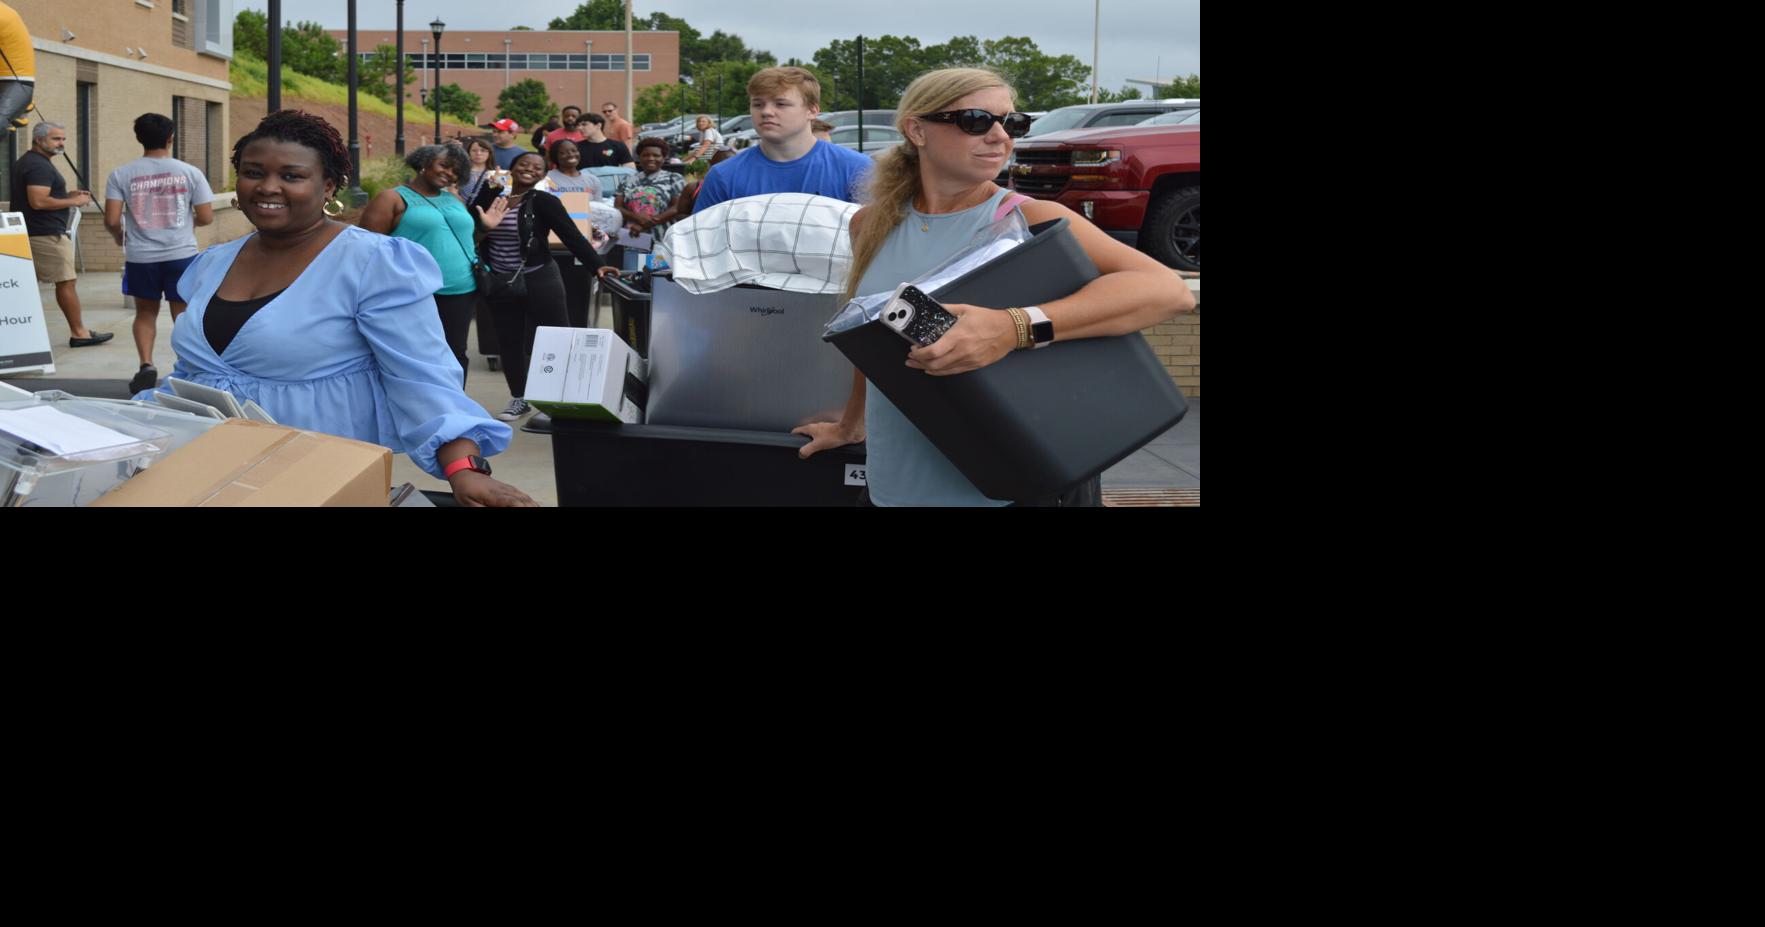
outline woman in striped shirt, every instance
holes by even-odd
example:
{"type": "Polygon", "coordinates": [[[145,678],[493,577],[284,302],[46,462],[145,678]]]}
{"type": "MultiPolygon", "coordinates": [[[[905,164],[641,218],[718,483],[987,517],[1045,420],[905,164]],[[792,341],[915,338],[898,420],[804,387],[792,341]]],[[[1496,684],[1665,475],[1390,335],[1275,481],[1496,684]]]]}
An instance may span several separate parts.
{"type": "Polygon", "coordinates": [[[527,289],[524,296],[485,296],[503,351],[503,368],[513,399],[496,418],[515,422],[532,410],[523,399],[531,350],[537,326],[569,326],[563,280],[549,252],[548,233],[553,233],[588,268],[602,277],[617,270],[604,265],[590,241],[583,237],[557,197],[537,187],[546,177],[546,159],[537,153],[527,151],[512,162],[510,194],[498,199],[479,215],[480,224],[488,231],[480,245],[480,255],[496,277],[503,278],[520,269],[527,289]]]}

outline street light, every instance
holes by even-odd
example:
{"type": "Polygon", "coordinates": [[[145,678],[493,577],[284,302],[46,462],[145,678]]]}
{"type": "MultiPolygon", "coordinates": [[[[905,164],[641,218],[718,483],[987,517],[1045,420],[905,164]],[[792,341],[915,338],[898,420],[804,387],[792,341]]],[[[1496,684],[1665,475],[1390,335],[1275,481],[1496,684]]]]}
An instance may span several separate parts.
{"type": "Polygon", "coordinates": [[[397,33],[396,64],[394,80],[396,107],[396,128],[395,151],[401,158],[405,153],[404,85],[403,80],[405,67],[403,16],[403,8],[405,0],[397,0],[397,33]]]}
{"type": "Polygon", "coordinates": [[[446,24],[437,17],[430,25],[435,42],[434,46],[435,52],[433,60],[434,83],[435,143],[439,143],[441,138],[441,114],[440,105],[441,99],[440,88],[441,38],[446,24]]]}
{"type": "Polygon", "coordinates": [[[1100,29],[1100,0],[1094,0],[1094,36],[1092,84],[1089,102],[1094,104],[1098,101],[1100,29]]]}
{"type": "Polygon", "coordinates": [[[347,103],[349,137],[348,148],[351,163],[348,194],[350,207],[360,207],[366,203],[367,195],[360,185],[361,157],[358,129],[358,103],[359,69],[357,11],[357,0],[349,0],[347,7],[348,24],[347,29],[347,84],[348,88],[347,103]]]}
{"type": "Polygon", "coordinates": [[[505,52],[505,89],[510,85],[510,59],[512,39],[504,38],[505,52]]]}

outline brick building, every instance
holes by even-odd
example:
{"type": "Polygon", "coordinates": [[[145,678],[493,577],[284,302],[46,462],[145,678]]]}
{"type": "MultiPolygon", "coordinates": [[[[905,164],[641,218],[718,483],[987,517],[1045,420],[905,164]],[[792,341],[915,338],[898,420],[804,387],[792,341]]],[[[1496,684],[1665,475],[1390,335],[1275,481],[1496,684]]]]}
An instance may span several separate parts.
{"type": "MultiPolygon", "coordinates": [[[[133,132],[134,119],[146,111],[169,115],[178,125],[173,155],[202,169],[215,191],[230,185],[228,115],[234,10],[233,0],[8,0],[29,29],[38,67],[33,101],[43,118],[67,127],[67,154],[86,180],[84,186],[102,200],[104,182],[112,169],[142,154],[133,132]]],[[[0,201],[10,196],[12,167],[30,146],[30,127],[10,132],[0,146],[0,201]]],[[[71,191],[83,186],[64,160],[56,159],[71,191]]]]}
{"type": "MultiPolygon", "coordinates": [[[[574,104],[597,111],[601,102],[613,100],[629,120],[634,101],[625,100],[625,31],[444,31],[440,45],[440,61],[436,62],[433,37],[426,25],[407,23],[403,50],[418,79],[404,89],[408,104],[419,104],[435,79],[434,66],[440,63],[440,84],[456,84],[481,98],[483,106],[474,121],[481,126],[497,118],[496,103],[503,88],[526,79],[537,79],[546,85],[548,97],[559,106],[574,104]]],[[[651,85],[676,83],[679,78],[679,33],[670,31],[633,31],[632,36],[632,95],[651,85]]],[[[396,30],[357,29],[357,55],[366,59],[379,44],[396,45],[396,30]]],[[[347,46],[347,30],[333,29],[328,33],[347,46]]]]}

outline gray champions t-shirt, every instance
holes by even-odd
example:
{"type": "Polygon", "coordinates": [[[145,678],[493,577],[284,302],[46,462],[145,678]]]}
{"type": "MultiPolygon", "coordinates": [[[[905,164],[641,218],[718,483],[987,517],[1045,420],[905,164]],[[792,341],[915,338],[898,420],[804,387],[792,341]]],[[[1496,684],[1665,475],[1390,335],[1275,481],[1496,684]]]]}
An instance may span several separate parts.
{"type": "Polygon", "coordinates": [[[125,260],[137,263],[154,263],[191,257],[198,253],[192,212],[194,206],[212,202],[214,197],[205,177],[193,166],[173,158],[139,158],[114,170],[107,181],[105,199],[124,202],[125,260]]]}

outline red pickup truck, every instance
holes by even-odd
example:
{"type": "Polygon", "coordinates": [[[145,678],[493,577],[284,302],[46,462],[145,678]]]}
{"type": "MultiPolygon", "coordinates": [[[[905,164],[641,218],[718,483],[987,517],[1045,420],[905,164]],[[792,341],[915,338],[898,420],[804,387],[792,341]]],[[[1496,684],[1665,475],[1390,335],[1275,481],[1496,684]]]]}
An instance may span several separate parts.
{"type": "Polygon", "coordinates": [[[1016,145],[1010,170],[1012,188],[1034,198],[1058,201],[1088,218],[1113,237],[1135,246],[1171,267],[1199,272],[1200,126],[1194,125],[1116,127],[1061,131],[1021,139],[1016,145]]]}

